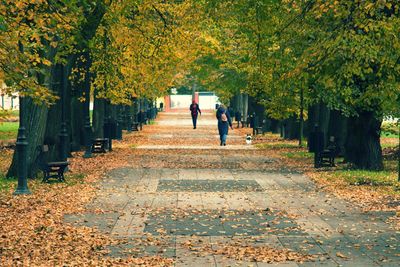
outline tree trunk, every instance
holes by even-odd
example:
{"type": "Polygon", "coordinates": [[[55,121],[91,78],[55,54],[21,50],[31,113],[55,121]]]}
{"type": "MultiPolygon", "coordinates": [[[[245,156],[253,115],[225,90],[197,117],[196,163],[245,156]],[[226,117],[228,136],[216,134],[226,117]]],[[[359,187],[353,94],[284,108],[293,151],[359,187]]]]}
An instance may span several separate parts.
{"type": "Polygon", "coordinates": [[[252,113],[253,111],[256,115],[257,120],[256,123],[257,126],[260,127],[262,126],[262,123],[265,117],[265,107],[264,105],[260,105],[254,97],[250,97],[249,99],[251,99],[252,113]]]}
{"type": "Polygon", "coordinates": [[[44,138],[44,144],[49,145],[49,150],[47,153],[46,159],[50,161],[56,161],[60,160],[60,140],[59,135],[61,130],[62,114],[62,98],[61,100],[63,81],[63,67],[59,64],[52,67],[51,78],[51,88],[54,94],[60,97],[56,102],[56,103],[49,107],[44,138]]]}
{"type": "MultiPolygon", "coordinates": [[[[27,151],[27,160],[28,178],[35,178],[40,169],[40,161],[39,157],[41,153],[41,147],[43,143],[46,126],[48,111],[47,107],[43,105],[41,106],[35,105],[31,99],[27,98],[25,101],[24,110],[24,114],[30,114],[25,118],[26,134],[28,144],[27,151]]],[[[15,149],[12,162],[7,174],[7,177],[17,177],[18,173],[17,171],[18,165],[18,153],[15,149]]]]}
{"type": "Polygon", "coordinates": [[[330,115],[330,111],[325,104],[321,103],[309,107],[308,130],[308,132],[313,132],[315,128],[315,125],[319,125],[318,126],[319,131],[323,132],[324,136],[324,148],[327,144],[328,140],[327,135],[328,137],[328,132],[330,115]]]}
{"type": "Polygon", "coordinates": [[[195,98],[196,90],[196,84],[194,81],[192,88],[192,101],[196,101],[195,100],[196,96],[195,98]]]}
{"type": "Polygon", "coordinates": [[[247,94],[243,94],[242,98],[243,104],[243,110],[242,115],[243,113],[242,120],[247,121],[248,113],[248,96],[247,94]]]}
{"type": "MultiPolygon", "coordinates": [[[[31,98],[25,98],[24,101],[23,110],[19,110],[25,115],[22,119],[26,128],[26,141],[28,142],[27,149],[27,172],[28,178],[34,178],[40,170],[41,161],[42,147],[46,131],[46,125],[48,117],[48,108],[43,105],[36,105],[31,98]]],[[[36,73],[37,82],[43,85],[47,84],[50,91],[52,88],[55,83],[53,79],[57,70],[56,66],[48,67],[43,65],[43,73],[36,73]]],[[[7,173],[7,177],[18,177],[18,151],[16,148],[14,151],[12,163],[7,173]]],[[[50,48],[46,54],[40,55],[51,61],[53,60],[56,53],[56,49],[50,48]]]]}
{"type": "Polygon", "coordinates": [[[84,116],[85,118],[84,109],[84,102],[81,102],[79,98],[83,95],[82,88],[82,87],[75,88],[74,93],[71,98],[71,130],[70,134],[71,138],[71,151],[79,151],[84,144],[84,132],[83,134],[84,126],[84,116]]]}
{"type": "Polygon", "coordinates": [[[291,117],[283,121],[285,131],[284,136],[285,139],[294,140],[292,139],[297,139],[299,138],[299,134],[298,130],[299,128],[299,124],[298,120],[294,117],[291,117]]]}
{"type": "Polygon", "coordinates": [[[372,112],[366,111],[360,113],[358,117],[350,117],[348,120],[348,126],[346,146],[346,160],[357,168],[371,170],[383,170],[383,164],[382,151],[380,143],[380,133],[382,120],[377,119],[374,117],[372,112]]]}
{"type": "Polygon", "coordinates": [[[338,151],[339,155],[344,155],[345,153],[345,146],[347,135],[347,118],[342,115],[340,111],[334,110],[333,109],[330,113],[328,136],[334,136],[336,145],[338,146],[338,151]]]}
{"type": "Polygon", "coordinates": [[[94,137],[97,138],[103,138],[104,136],[104,130],[103,132],[104,126],[105,104],[105,100],[104,99],[100,99],[96,97],[96,93],[95,91],[94,100],[93,120],[93,125],[94,137]]]}
{"type": "Polygon", "coordinates": [[[303,137],[304,131],[304,90],[302,86],[300,93],[300,109],[299,126],[299,134],[298,132],[299,138],[299,146],[301,146],[303,145],[303,141],[304,135],[303,137]]]}
{"type": "Polygon", "coordinates": [[[240,92],[237,96],[237,111],[241,113],[242,119],[243,117],[243,96],[240,92]]]}

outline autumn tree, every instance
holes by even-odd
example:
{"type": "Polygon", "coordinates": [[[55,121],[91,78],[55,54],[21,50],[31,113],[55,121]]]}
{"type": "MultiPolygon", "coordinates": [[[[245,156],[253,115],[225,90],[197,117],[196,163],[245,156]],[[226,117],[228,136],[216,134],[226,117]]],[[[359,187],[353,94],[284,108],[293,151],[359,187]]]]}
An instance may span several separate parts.
{"type": "MultiPolygon", "coordinates": [[[[287,7],[295,18],[287,31],[302,31],[306,33],[303,50],[293,69],[287,75],[297,78],[307,72],[308,78],[308,85],[313,94],[314,101],[321,101],[333,110],[338,110],[349,118],[346,146],[346,159],[357,167],[378,170],[383,168],[380,142],[380,128],[383,116],[397,114],[399,109],[399,57],[399,4],[395,1],[320,1],[306,2],[288,1],[287,7]]],[[[290,48],[290,43],[283,43],[282,46],[290,48]]]]}
{"type": "Polygon", "coordinates": [[[211,60],[206,58],[202,63],[210,71],[208,77],[212,83],[218,81],[225,86],[240,77],[242,90],[256,97],[258,101],[266,106],[269,116],[282,119],[292,116],[304,116],[303,112],[308,106],[320,104],[341,115],[348,117],[348,129],[346,139],[346,159],[356,167],[371,169],[382,169],[381,149],[379,142],[380,126],[383,116],[398,114],[399,110],[399,17],[399,4],[395,1],[310,1],[266,0],[264,1],[208,1],[209,13],[214,19],[215,26],[218,30],[215,35],[221,47],[211,60]],[[229,81],[223,82],[227,76],[229,81]]]}

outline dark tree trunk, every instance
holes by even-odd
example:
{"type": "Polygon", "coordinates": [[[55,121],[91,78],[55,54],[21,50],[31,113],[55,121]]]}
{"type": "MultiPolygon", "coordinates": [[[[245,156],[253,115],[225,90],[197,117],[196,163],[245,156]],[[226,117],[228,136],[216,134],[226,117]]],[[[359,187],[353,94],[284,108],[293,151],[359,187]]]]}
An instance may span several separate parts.
{"type": "Polygon", "coordinates": [[[352,117],[348,119],[348,126],[346,146],[346,160],[357,168],[371,170],[382,170],[383,166],[382,151],[380,143],[381,120],[375,118],[372,112],[361,112],[358,117],[352,117]]]}
{"type": "Polygon", "coordinates": [[[299,126],[299,134],[298,132],[299,138],[299,146],[301,146],[303,145],[304,131],[304,90],[305,89],[301,88],[300,95],[300,109],[299,126]]]}
{"type": "MultiPolygon", "coordinates": [[[[26,128],[26,138],[28,143],[27,150],[27,172],[28,178],[32,178],[36,177],[38,172],[40,171],[42,148],[46,130],[46,126],[48,118],[48,108],[44,105],[36,105],[31,98],[27,98],[24,100],[23,111],[24,116],[23,120],[26,128]]],[[[50,91],[55,83],[54,78],[56,71],[56,66],[49,67],[42,65],[43,73],[36,73],[37,82],[43,85],[47,84],[50,91]]],[[[18,150],[14,150],[13,160],[7,173],[7,177],[17,177],[18,173],[18,150]]],[[[41,56],[51,61],[53,61],[57,51],[50,47],[49,50],[42,54],[41,56]]]]}
{"type": "Polygon", "coordinates": [[[73,150],[71,148],[72,138],[70,134],[71,132],[71,111],[71,88],[72,88],[70,79],[67,77],[70,77],[70,74],[72,70],[72,56],[70,56],[68,60],[68,64],[64,67],[64,75],[65,97],[65,112],[64,117],[65,115],[66,128],[68,135],[68,137],[66,147],[67,155],[68,157],[72,157],[71,151],[73,150]]]}
{"type": "MultiPolygon", "coordinates": [[[[26,129],[28,146],[27,148],[28,178],[35,178],[37,174],[40,169],[40,159],[41,147],[43,143],[46,126],[48,111],[47,106],[39,106],[33,103],[31,99],[27,98],[25,101],[24,110],[24,114],[29,114],[25,120],[26,129]]],[[[18,159],[18,153],[15,149],[12,162],[7,174],[7,177],[17,177],[18,159]]]]}
{"type": "MultiPolygon", "coordinates": [[[[59,157],[60,140],[59,136],[61,128],[62,116],[62,99],[60,98],[51,106],[50,106],[47,118],[46,127],[44,138],[44,144],[49,145],[49,151],[47,157],[46,155],[47,160],[54,161],[61,160],[59,157]]],[[[51,77],[52,81],[52,85],[51,87],[54,94],[61,97],[62,84],[63,80],[62,78],[63,74],[63,67],[60,65],[56,65],[52,70],[52,75],[51,77]]]]}
{"type": "Polygon", "coordinates": [[[248,96],[247,94],[243,94],[242,100],[243,106],[243,111],[242,115],[243,120],[247,121],[248,113],[248,96]]]}
{"type": "Polygon", "coordinates": [[[94,137],[97,138],[103,138],[104,136],[104,130],[103,132],[104,127],[105,109],[105,101],[104,99],[100,99],[96,97],[96,93],[95,91],[94,101],[93,120],[93,125],[94,137]]]}
{"type": "Polygon", "coordinates": [[[311,107],[310,105],[308,115],[309,113],[308,120],[308,133],[313,132],[315,128],[315,125],[318,125],[318,129],[323,132],[324,136],[324,146],[326,146],[328,141],[328,132],[330,115],[330,111],[325,104],[317,104],[312,106],[311,107]]]}
{"type": "Polygon", "coordinates": [[[284,138],[289,140],[298,139],[299,137],[299,133],[298,128],[299,130],[299,124],[298,120],[294,117],[289,117],[291,118],[287,119],[283,122],[284,126],[285,132],[284,138]]]}
{"type": "Polygon", "coordinates": [[[258,127],[261,127],[262,125],[262,123],[265,117],[265,108],[264,106],[257,103],[255,99],[254,98],[252,102],[253,110],[256,114],[256,118],[258,119],[257,123],[258,127]]]}
{"type": "Polygon", "coordinates": [[[273,133],[279,133],[280,127],[280,121],[275,119],[270,119],[269,126],[269,130],[273,133]]]}
{"type": "MultiPolygon", "coordinates": [[[[70,119],[70,128],[71,146],[71,150],[76,151],[80,150],[81,146],[85,145],[84,133],[85,115],[85,107],[84,102],[80,101],[80,99],[84,94],[85,83],[81,81],[79,81],[74,83],[74,86],[71,87],[71,100],[70,104],[71,108],[70,119]]],[[[89,47],[88,43],[95,35],[96,31],[100,24],[105,13],[106,9],[105,5],[99,3],[90,13],[84,14],[87,18],[86,23],[83,24],[81,28],[81,34],[83,38],[79,43],[77,48],[78,53],[74,55],[73,60],[74,63],[79,65],[80,69],[85,69],[84,64],[91,64],[88,62],[84,63],[80,62],[77,62],[77,59],[85,53],[89,53],[89,47]]]]}
{"type": "Polygon", "coordinates": [[[82,88],[84,87],[75,87],[75,90],[73,90],[73,94],[71,97],[71,130],[70,134],[71,138],[71,151],[79,151],[84,144],[84,137],[83,133],[84,127],[84,116],[85,118],[84,109],[84,103],[80,101],[80,97],[83,95],[82,88]]]}
{"type": "Polygon", "coordinates": [[[335,142],[338,147],[338,151],[339,155],[344,155],[345,153],[345,146],[347,135],[347,118],[340,113],[342,112],[335,110],[331,110],[330,115],[329,126],[328,135],[329,137],[333,136],[335,138],[335,142]]]}

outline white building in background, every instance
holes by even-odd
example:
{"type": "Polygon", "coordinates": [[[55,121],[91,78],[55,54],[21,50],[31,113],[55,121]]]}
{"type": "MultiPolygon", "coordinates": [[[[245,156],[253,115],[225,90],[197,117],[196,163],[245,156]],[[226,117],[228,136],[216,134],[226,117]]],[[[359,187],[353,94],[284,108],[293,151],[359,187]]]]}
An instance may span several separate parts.
{"type": "MultiPolygon", "coordinates": [[[[216,105],[216,104],[220,104],[219,99],[213,92],[196,92],[194,96],[194,100],[199,104],[201,110],[214,110],[216,105]]],[[[167,111],[170,107],[170,109],[188,109],[191,103],[192,103],[193,97],[192,95],[183,95],[173,94],[167,97],[169,101],[164,101],[167,106],[167,111]]]]}
{"type": "Polygon", "coordinates": [[[171,95],[170,98],[170,108],[173,109],[188,109],[192,102],[192,95],[171,95]]]}
{"type": "Polygon", "coordinates": [[[4,93],[6,86],[4,82],[2,81],[0,81],[0,108],[6,110],[19,110],[19,101],[18,94],[16,94],[8,95],[4,93]]]}
{"type": "Polygon", "coordinates": [[[394,123],[398,122],[399,120],[399,118],[397,118],[389,116],[390,117],[384,117],[384,118],[383,122],[394,123]]]}
{"type": "Polygon", "coordinates": [[[198,102],[201,109],[208,110],[214,110],[216,106],[216,104],[220,104],[219,98],[212,92],[199,92],[198,95],[198,102]]]}

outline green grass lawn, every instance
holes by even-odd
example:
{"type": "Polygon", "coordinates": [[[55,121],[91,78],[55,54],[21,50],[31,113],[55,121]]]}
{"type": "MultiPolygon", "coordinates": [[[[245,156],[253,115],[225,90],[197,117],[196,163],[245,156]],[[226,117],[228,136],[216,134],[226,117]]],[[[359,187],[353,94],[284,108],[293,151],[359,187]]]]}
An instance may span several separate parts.
{"type": "Polygon", "coordinates": [[[19,122],[1,122],[0,125],[0,140],[16,139],[19,125],[19,122]]]}
{"type": "Polygon", "coordinates": [[[3,174],[0,174],[0,192],[4,191],[5,190],[9,190],[12,185],[17,183],[17,180],[15,179],[10,179],[6,178],[3,174]]]}
{"type": "MultiPolygon", "coordinates": [[[[324,171],[324,178],[331,181],[336,181],[340,180],[351,186],[370,186],[376,188],[384,188],[389,193],[400,194],[400,184],[397,180],[398,160],[392,160],[384,159],[384,170],[380,171],[372,171],[356,169],[353,169],[339,163],[339,162],[343,161],[343,158],[337,158],[336,161],[338,168],[331,168],[324,171]]],[[[292,142],[284,141],[277,142],[258,144],[254,145],[258,148],[265,149],[281,150],[281,155],[299,163],[299,166],[306,165],[310,166],[314,154],[300,148],[292,142]]],[[[397,138],[398,136],[394,134],[387,134],[386,136],[382,136],[381,141],[382,148],[391,147],[395,147],[398,143],[397,138]]]]}
{"type": "Polygon", "coordinates": [[[256,147],[260,149],[276,148],[280,149],[287,148],[299,148],[299,145],[288,143],[280,143],[276,142],[278,143],[269,143],[255,144],[255,148],[256,147]]]}
{"type": "Polygon", "coordinates": [[[398,138],[398,134],[392,132],[382,131],[381,133],[381,137],[396,138],[398,138]]]}
{"type": "Polygon", "coordinates": [[[397,181],[397,177],[393,171],[394,170],[387,169],[380,171],[372,171],[352,169],[346,169],[344,170],[337,170],[332,172],[329,176],[333,179],[338,178],[342,179],[351,185],[359,185],[382,186],[392,186],[399,187],[400,183],[397,181]]]}
{"type": "Polygon", "coordinates": [[[294,152],[289,152],[283,153],[283,155],[289,158],[295,159],[306,158],[312,158],[314,157],[314,153],[312,153],[305,151],[298,151],[294,152]]]}

